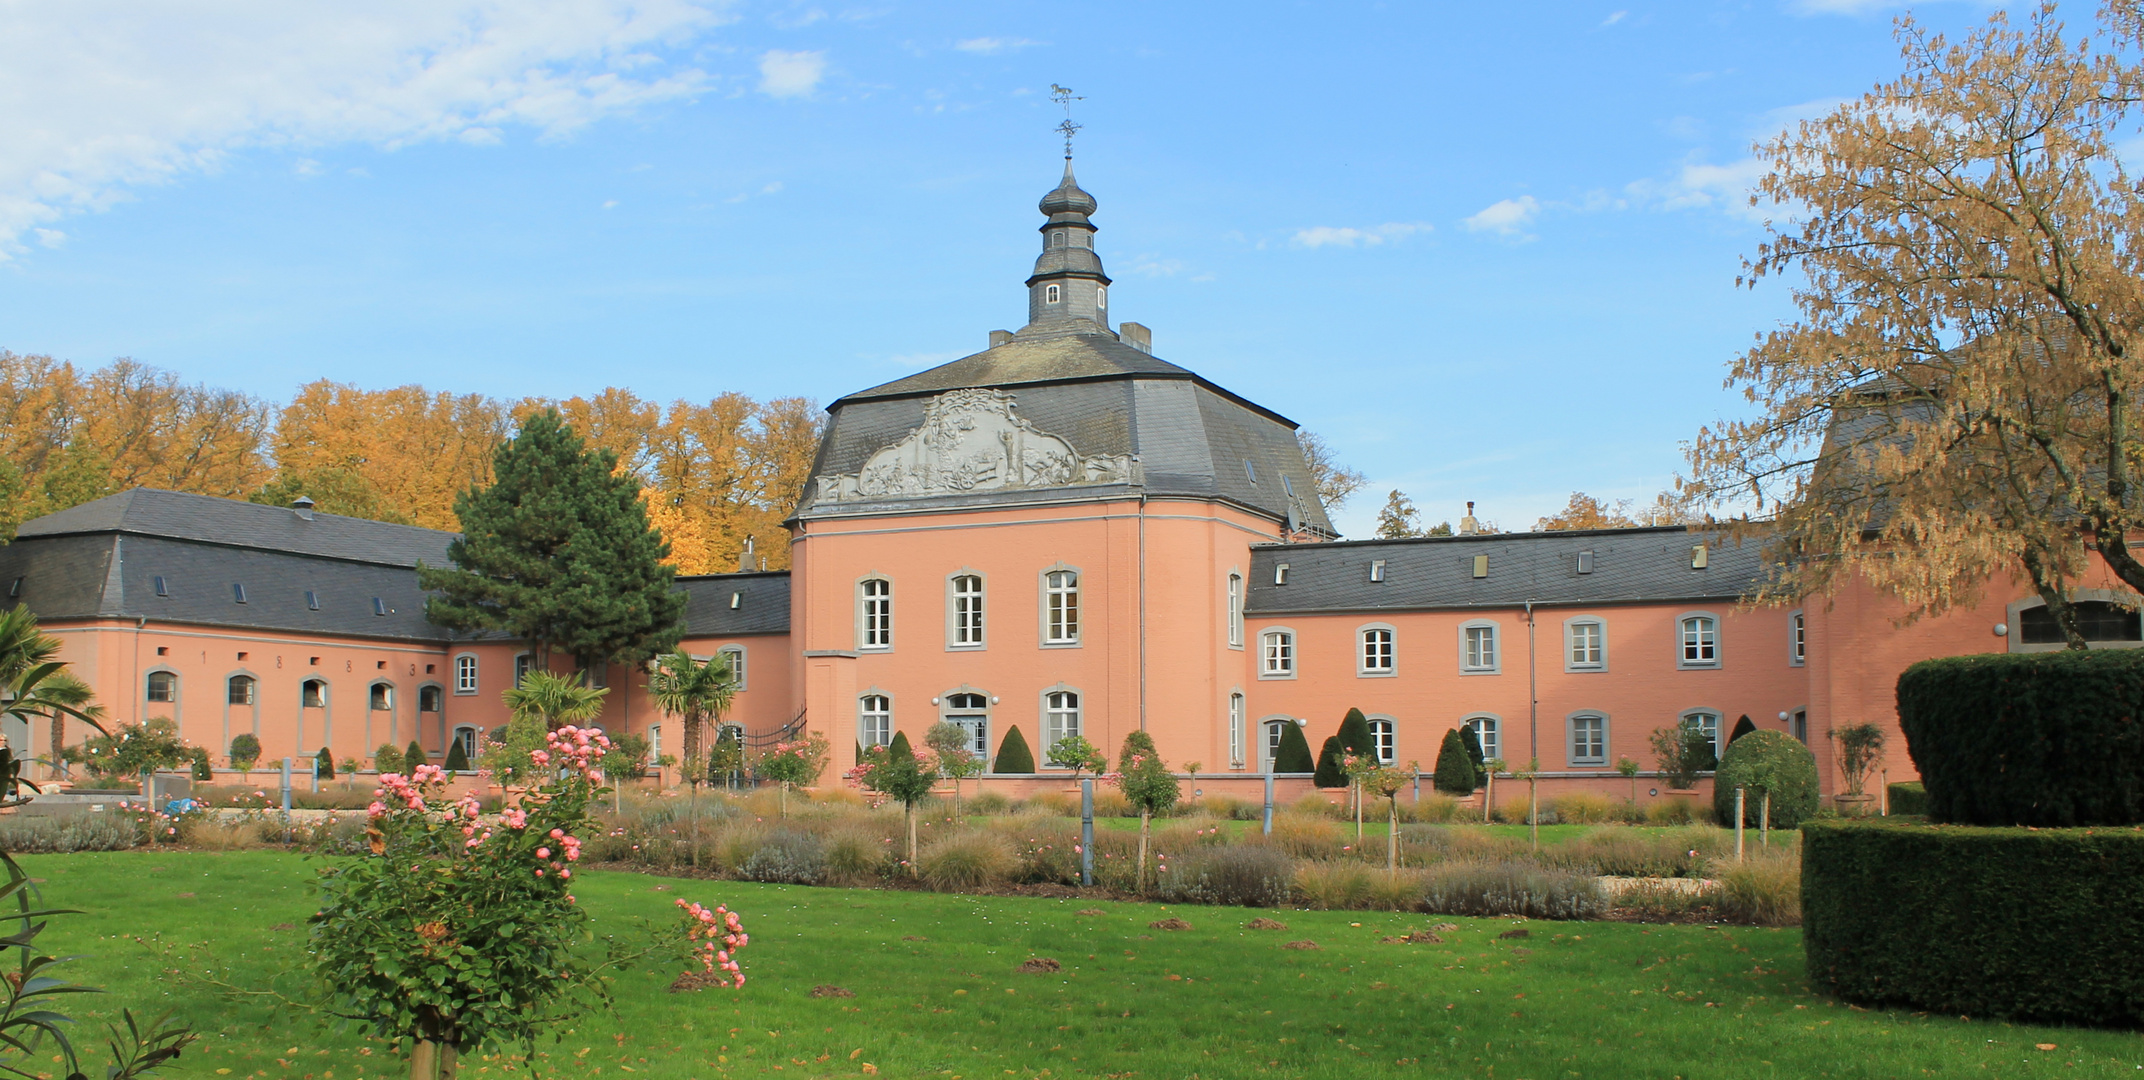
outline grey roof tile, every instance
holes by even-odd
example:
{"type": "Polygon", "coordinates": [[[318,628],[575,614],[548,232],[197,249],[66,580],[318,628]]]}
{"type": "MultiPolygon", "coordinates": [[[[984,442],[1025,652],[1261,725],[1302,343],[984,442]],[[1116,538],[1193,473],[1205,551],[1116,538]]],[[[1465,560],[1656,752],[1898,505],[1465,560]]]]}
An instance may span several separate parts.
{"type": "Polygon", "coordinates": [[[687,596],[686,637],[699,638],[788,633],[790,626],[790,574],[787,570],[681,577],[676,580],[687,596]]]}
{"type": "Polygon", "coordinates": [[[446,565],[446,549],[455,533],[322,513],[306,521],[289,508],[147,488],[136,488],[22,523],[17,536],[29,538],[114,531],[409,567],[421,560],[431,565],[446,565]]]}

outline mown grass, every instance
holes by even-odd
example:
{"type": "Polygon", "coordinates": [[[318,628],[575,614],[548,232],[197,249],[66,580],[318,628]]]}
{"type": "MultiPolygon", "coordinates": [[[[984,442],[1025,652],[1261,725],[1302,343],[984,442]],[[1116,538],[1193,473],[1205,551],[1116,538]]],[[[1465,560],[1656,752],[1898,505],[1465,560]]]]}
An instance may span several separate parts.
{"type": "MultiPolygon", "coordinates": [[[[727,902],[745,914],[754,943],[742,956],[751,981],[742,992],[666,993],[671,970],[637,970],[618,978],[616,1014],[591,1016],[545,1052],[546,1075],[666,1078],[859,1076],[988,1078],[1094,1076],[1154,1078],[1685,1077],[2138,1076],[2144,1038],[2133,1032],[2074,1030],[1849,1009],[1808,993],[1796,930],[1530,922],[1526,939],[1499,939],[1514,921],[1374,913],[1236,909],[765,885],[592,872],[575,882],[580,899],[606,929],[623,930],[632,916],[667,920],[674,897],[727,902]],[[1378,939],[1447,921],[1460,925],[1442,944],[1382,944],[1378,939]],[[1016,975],[1013,968],[1035,955],[1061,961],[1058,974],[1016,975]],[[1174,915],[1192,923],[1191,931],[1153,931],[1147,924],[1174,915]],[[1243,929],[1258,916],[1285,920],[1285,932],[1243,929]],[[813,999],[818,984],[841,985],[856,997],[813,999]],[[1316,951],[1281,948],[1300,939],[1318,942],[1316,951]]],[[[58,920],[46,941],[59,951],[91,954],[73,972],[116,993],[69,1002],[83,1018],[171,1007],[206,1034],[179,1075],[336,1080],[408,1074],[386,1045],[251,1004],[216,998],[170,975],[174,945],[199,944],[231,983],[299,989],[315,859],[272,851],[196,853],[167,850],[26,857],[53,902],[89,912],[58,920]]],[[[520,1073],[506,1059],[468,1062],[468,1077],[520,1073]]]]}

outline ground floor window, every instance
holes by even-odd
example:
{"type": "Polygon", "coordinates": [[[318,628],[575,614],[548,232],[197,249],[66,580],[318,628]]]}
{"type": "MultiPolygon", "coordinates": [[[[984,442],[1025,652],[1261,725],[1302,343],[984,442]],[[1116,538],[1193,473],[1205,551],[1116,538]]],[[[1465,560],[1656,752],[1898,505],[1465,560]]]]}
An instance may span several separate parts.
{"type": "Polygon", "coordinates": [[[1467,719],[1463,724],[1473,729],[1480,744],[1484,761],[1503,757],[1500,736],[1500,722],[1496,717],[1481,716],[1467,719]]]}
{"type": "Polygon", "coordinates": [[[1393,720],[1378,718],[1369,721],[1375,752],[1380,763],[1387,766],[1396,764],[1396,725],[1393,720]]]}
{"type": "Polygon", "coordinates": [[[1606,764],[1606,718],[1597,714],[1578,714],[1569,719],[1569,764],[1573,766],[1594,766],[1606,764]]]}
{"type": "Polygon", "coordinates": [[[866,749],[890,744],[892,736],[892,720],[890,699],[882,695],[865,695],[859,701],[859,739],[866,749]]]}
{"type": "Polygon", "coordinates": [[[1071,691],[1054,691],[1045,695],[1045,708],[1043,722],[1043,751],[1045,755],[1060,740],[1081,735],[1081,721],[1079,693],[1071,691]]]}
{"type": "Polygon", "coordinates": [[[478,732],[476,728],[469,726],[461,726],[454,729],[453,736],[454,743],[460,747],[464,756],[474,764],[477,753],[478,732]]]}
{"type": "Polygon", "coordinates": [[[984,694],[960,693],[948,695],[945,721],[961,728],[966,736],[965,749],[986,760],[989,756],[988,733],[988,699],[984,694]]]}

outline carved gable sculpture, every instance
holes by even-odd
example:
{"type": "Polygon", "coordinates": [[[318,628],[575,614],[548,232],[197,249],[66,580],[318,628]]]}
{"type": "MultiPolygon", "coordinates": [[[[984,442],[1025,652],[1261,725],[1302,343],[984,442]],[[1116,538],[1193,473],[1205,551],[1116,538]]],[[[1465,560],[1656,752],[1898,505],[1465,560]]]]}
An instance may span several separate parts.
{"type": "Polygon", "coordinates": [[[997,490],[1140,483],[1137,463],[1131,455],[1080,455],[1065,439],[1041,431],[1015,413],[1011,394],[991,389],[971,388],[950,391],[929,400],[923,423],[902,439],[874,453],[856,474],[820,477],[818,502],[915,497],[997,490]]]}

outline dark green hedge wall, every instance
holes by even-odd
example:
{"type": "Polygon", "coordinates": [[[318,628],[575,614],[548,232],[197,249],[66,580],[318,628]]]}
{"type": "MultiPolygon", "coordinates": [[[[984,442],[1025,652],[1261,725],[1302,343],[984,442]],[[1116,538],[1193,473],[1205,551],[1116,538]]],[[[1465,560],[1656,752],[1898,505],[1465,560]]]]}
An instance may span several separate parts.
{"type": "Polygon", "coordinates": [[[1928,815],[1935,820],[1984,825],[2084,826],[2144,823],[2144,650],[2100,650],[2087,652],[1976,655],[1922,661],[1902,672],[1897,685],[1898,712],[1909,750],[1928,794],[1928,815]]]}
{"type": "Polygon", "coordinates": [[[1889,811],[1893,814],[1925,816],[1927,812],[1927,797],[1924,785],[1917,781],[1892,782],[1888,786],[1889,811]]]}
{"type": "Polygon", "coordinates": [[[1802,881],[1803,933],[1809,978],[1817,988],[1854,1002],[1906,1004],[1951,1015],[2134,1026],[2144,1020],[2144,838],[2143,828],[2049,830],[1818,820],[1803,826],[1802,881]]]}

